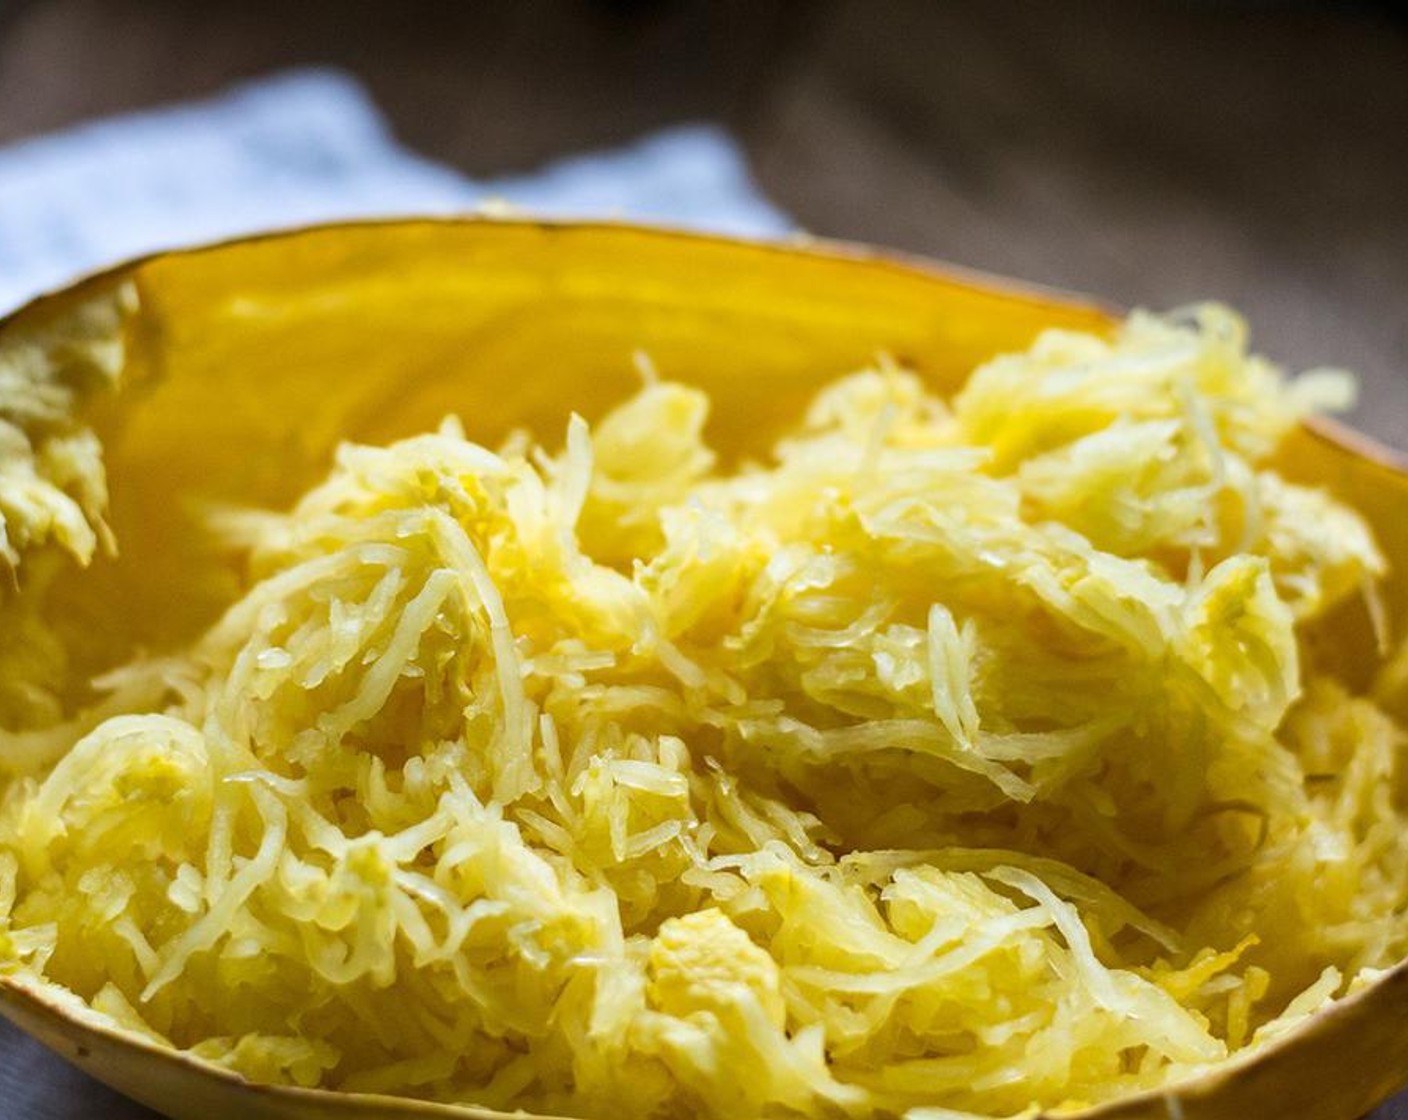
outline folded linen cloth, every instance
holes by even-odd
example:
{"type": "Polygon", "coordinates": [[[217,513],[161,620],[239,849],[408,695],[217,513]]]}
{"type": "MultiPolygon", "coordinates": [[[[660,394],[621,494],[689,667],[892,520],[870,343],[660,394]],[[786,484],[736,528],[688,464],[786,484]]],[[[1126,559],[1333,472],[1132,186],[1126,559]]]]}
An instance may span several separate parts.
{"type": "Polygon", "coordinates": [[[626,218],[760,238],[785,234],[792,225],[751,183],[742,153],[727,132],[712,124],[690,124],[655,133],[622,148],[563,159],[532,175],[479,182],[401,148],[363,88],[351,77],[333,70],[298,70],[241,85],[210,100],[129,115],[0,148],[0,313],[83,272],[141,253],[261,230],[346,218],[465,212],[494,199],[543,215],[579,218],[626,218]]]}

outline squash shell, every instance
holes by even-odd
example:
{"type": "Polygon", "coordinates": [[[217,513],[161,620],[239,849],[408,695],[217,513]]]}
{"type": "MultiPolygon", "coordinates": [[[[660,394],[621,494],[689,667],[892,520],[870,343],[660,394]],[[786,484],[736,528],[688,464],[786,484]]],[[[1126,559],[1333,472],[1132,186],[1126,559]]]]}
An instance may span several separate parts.
{"type": "MultiPolygon", "coordinates": [[[[1089,301],[857,247],[814,242],[766,245],[620,225],[575,225],[465,218],[343,224],[263,236],[142,258],[35,301],[0,323],[0,343],[61,347],[66,325],[94,302],[135,290],[138,308],[124,317],[125,385],[116,400],[97,404],[90,419],[105,445],[120,557],[70,577],[72,601],[114,636],[113,652],[190,637],[214,616],[225,583],[189,576],[212,568],[188,529],[190,499],[283,504],[318,478],[339,438],[384,441],[425,429],[454,410],[471,437],[493,442],[514,425],[557,431],[574,409],[591,418],[631,388],[633,351],[645,351],[665,377],[703,385],[716,401],[710,437],[727,456],[763,450],[820,382],[886,353],[948,391],[983,357],[1026,346],[1041,328],[1107,329],[1114,313],[1089,301]]],[[[1408,961],[1261,1049],[1173,1088],[1055,1114],[1071,1120],[1238,1120],[1254,1115],[1353,1120],[1408,1081],[1408,961]]],[[[176,1120],[505,1119],[509,1113],[406,1099],[256,1084],[196,1058],[97,1024],[32,976],[0,975],[0,1013],[95,1078],[176,1120]]],[[[1408,617],[1408,461],[1346,429],[1319,421],[1294,435],[1277,467],[1296,480],[1325,486],[1366,513],[1393,565],[1384,598],[1399,633],[1408,617]]],[[[1364,680],[1374,652],[1365,619],[1351,611],[1331,624],[1346,678],[1364,680]]]]}

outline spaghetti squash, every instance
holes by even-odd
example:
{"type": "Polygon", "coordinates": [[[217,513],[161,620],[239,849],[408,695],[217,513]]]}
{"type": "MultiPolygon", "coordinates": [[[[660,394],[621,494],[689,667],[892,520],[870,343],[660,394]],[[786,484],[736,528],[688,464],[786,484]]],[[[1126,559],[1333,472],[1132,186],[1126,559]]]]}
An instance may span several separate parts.
{"type": "Polygon", "coordinates": [[[265,1082],[410,1096],[567,1116],[1011,1116],[1169,1086],[1256,1051],[1408,955],[1408,791],[1401,727],[1360,683],[1338,678],[1316,642],[1325,618],[1374,603],[1385,558],[1357,512],[1270,469],[1281,440],[1312,410],[1344,404],[1349,383],[1333,373],[1290,378],[1252,355],[1234,314],[1207,306],[1176,316],[1133,315],[1110,337],[1060,330],[983,365],[947,400],[888,359],[826,386],[765,461],[726,462],[709,447],[709,397],[641,365],[642,387],[597,423],[481,447],[456,422],[388,446],[342,445],[328,477],[288,510],[208,509],[204,520],[240,577],[240,595],[189,647],[153,651],[102,677],[80,706],[58,686],[61,655],[31,607],[49,570],[110,548],[100,447],[39,376],[10,378],[0,410],[0,552],[26,590],[0,600],[8,634],[0,693],[0,968],[48,983],[94,1020],[265,1082]]]}

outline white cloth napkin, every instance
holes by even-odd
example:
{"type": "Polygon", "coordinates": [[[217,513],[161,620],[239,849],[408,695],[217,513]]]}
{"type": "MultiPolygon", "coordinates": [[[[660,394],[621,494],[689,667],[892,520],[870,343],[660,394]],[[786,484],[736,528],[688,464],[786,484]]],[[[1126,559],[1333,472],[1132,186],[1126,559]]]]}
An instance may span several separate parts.
{"type": "Polygon", "coordinates": [[[533,175],[477,182],[399,147],[381,115],[356,80],[333,70],[299,70],[238,86],[208,101],[147,111],[0,148],[0,313],[80,274],[140,253],[260,230],[340,218],[464,212],[496,198],[535,213],[564,217],[621,217],[755,237],[785,235],[793,225],[754,188],[738,145],[717,125],[693,124],[658,132],[620,149],[566,158],[533,175]]]}

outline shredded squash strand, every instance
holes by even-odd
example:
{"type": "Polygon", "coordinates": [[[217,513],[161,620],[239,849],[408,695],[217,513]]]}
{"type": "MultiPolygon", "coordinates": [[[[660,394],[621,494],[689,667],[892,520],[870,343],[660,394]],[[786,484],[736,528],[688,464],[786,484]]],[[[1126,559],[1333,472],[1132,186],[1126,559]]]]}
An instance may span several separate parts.
{"type": "MultiPolygon", "coordinates": [[[[262,1080],[594,1116],[1005,1116],[1167,1085],[1271,1040],[1408,952],[1408,840],[1402,730],[1371,701],[1310,667],[1309,630],[1385,573],[1372,533],[1354,511],[1276,475],[1269,460],[1308,407],[1340,391],[1323,377],[1293,382],[1252,356],[1232,314],[1206,307],[1169,319],[1135,314],[1112,339],[1057,332],[985,365],[947,402],[887,363],[827,386],[769,462],[723,471],[704,439],[709,400],[696,389],[653,379],[592,429],[574,416],[559,455],[513,437],[499,454],[467,442],[458,424],[387,447],[344,446],[328,479],[288,511],[212,518],[249,571],[245,593],[192,648],[130,666],[99,683],[99,706],[66,724],[31,693],[4,699],[8,780],[0,806],[0,966],[42,979],[106,1023],[262,1080]]],[[[101,537],[101,463],[83,435],[59,435],[0,462],[0,561],[47,536],[84,559],[101,537]]]]}

